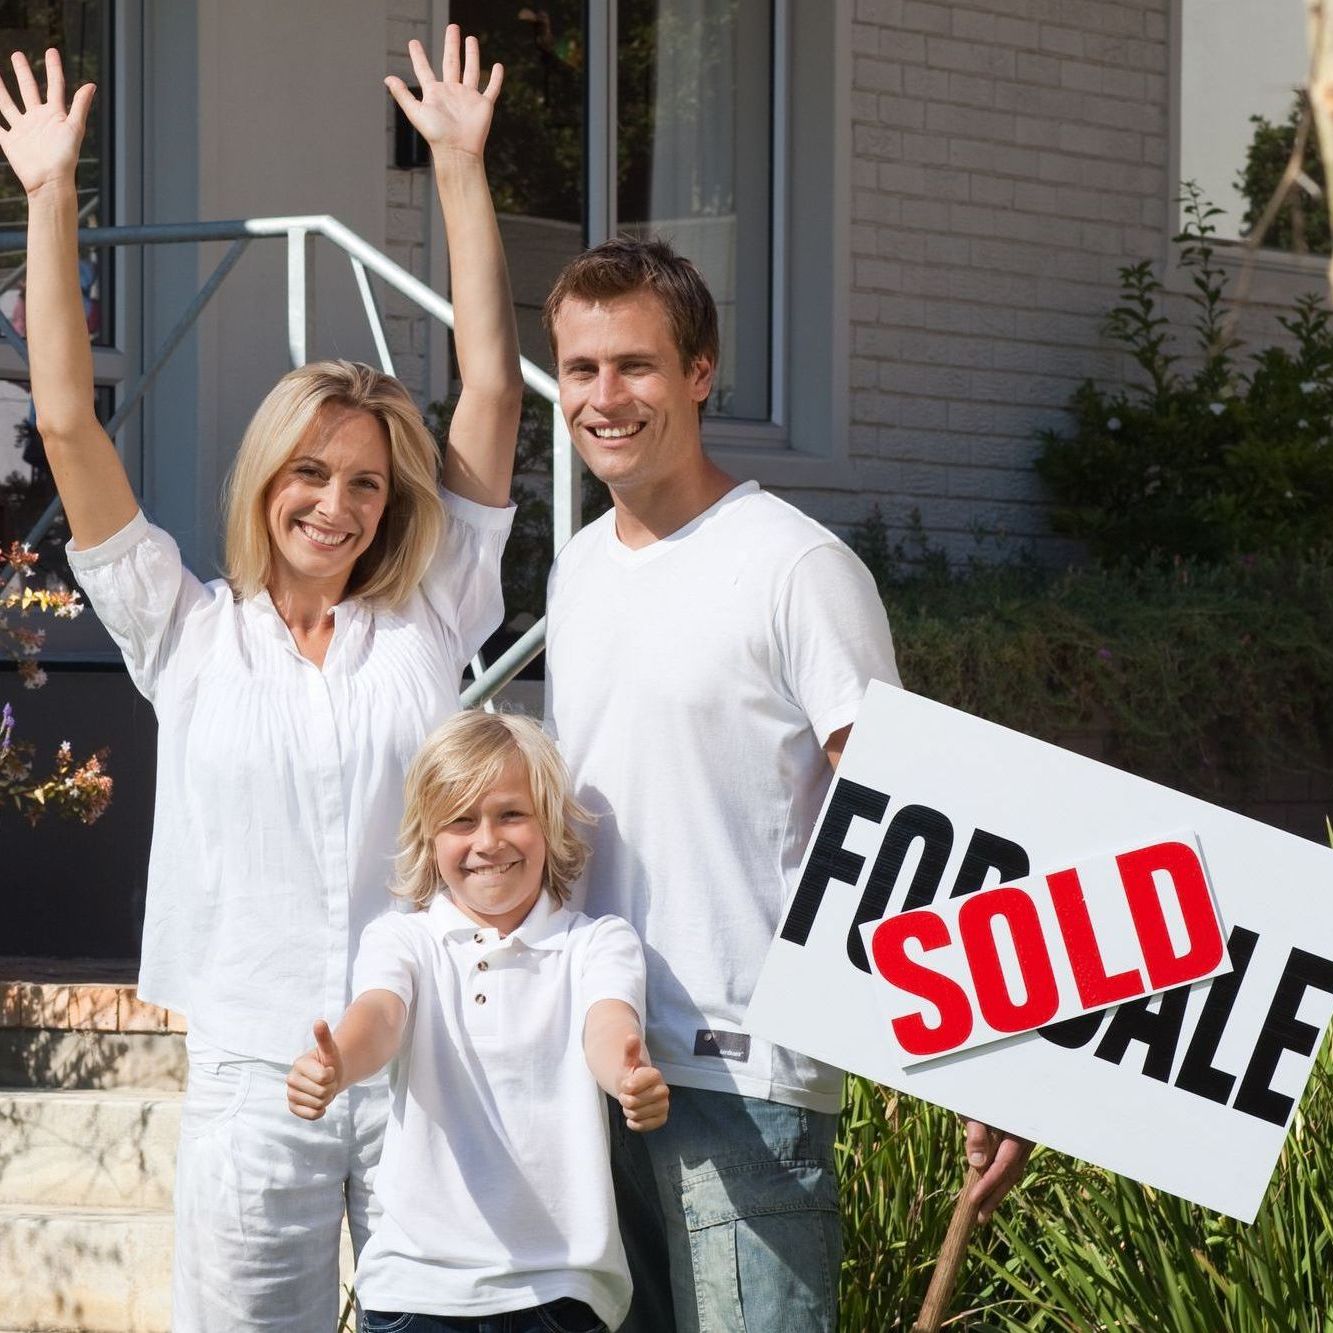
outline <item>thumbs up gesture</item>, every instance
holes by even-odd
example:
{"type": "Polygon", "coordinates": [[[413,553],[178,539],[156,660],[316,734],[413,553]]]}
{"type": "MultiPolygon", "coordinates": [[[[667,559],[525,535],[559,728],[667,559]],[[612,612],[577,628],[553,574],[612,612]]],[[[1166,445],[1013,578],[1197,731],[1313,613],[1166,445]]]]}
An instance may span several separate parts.
{"type": "Polygon", "coordinates": [[[669,1090],[660,1071],[649,1063],[641,1035],[633,1034],[625,1037],[621,1071],[618,1082],[617,1095],[629,1129],[639,1133],[658,1129],[667,1120],[669,1105],[669,1090]]]}
{"type": "Polygon", "coordinates": [[[287,1095],[289,1110],[300,1118],[316,1120],[322,1117],[326,1108],[342,1088],[343,1062],[339,1049],[326,1022],[320,1018],[313,1026],[315,1046],[296,1060],[287,1076],[287,1095]]]}

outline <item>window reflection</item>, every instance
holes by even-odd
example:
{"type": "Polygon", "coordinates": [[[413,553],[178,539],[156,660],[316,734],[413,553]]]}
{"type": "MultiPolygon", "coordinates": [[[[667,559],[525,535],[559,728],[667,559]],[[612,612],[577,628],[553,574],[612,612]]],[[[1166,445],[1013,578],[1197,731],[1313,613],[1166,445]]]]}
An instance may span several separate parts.
{"type": "MultiPolygon", "coordinates": [[[[68,94],[86,81],[97,85],[76,178],[82,226],[109,225],[111,196],[108,129],[110,98],[110,0],[0,0],[0,51],[23,51],[37,73],[39,85],[45,88],[43,61],[45,49],[54,46],[61,52],[68,94]]],[[[98,345],[111,345],[113,325],[109,285],[102,282],[102,273],[108,270],[110,251],[86,251],[80,273],[90,330],[98,345]]],[[[23,319],[23,253],[0,253],[0,309],[18,324],[23,319]]],[[[0,172],[0,230],[21,227],[26,224],[26,201],[12,171],[0,172]]],[[[13,90],[12,73],[6,64],[3,72],[13,90]]]]}
{"type": "Polygon", "coordinates": [[[540,8],[497,5],[487,0],[455,0],[450,7],[450,19],[479,38],[485,68],[498,61],[506,67],[503,96],[487,147],[487,164],[511,275],[523,354],[540,365],[550,360],[540,321],[541,307],[559,269],[583,248],[585,205],[584,140],[585,93],[584,70],[584,7],[580,0],[553,0],[540,8]]]}
{"type": "MultiPolygon", "coordinates": [[[[44,53],[49,46],[60,50],[68,95],[86,81],[98,85],[75,179],[82,226],[110,225],[111,174],[109,157],[110,57],[110,0],[0,0],[0,51],[23,51],[37,74],[39,85],[45,90],[44,53]]],[[[0,379],[0,543],[24,540],[55,494],[25,380],[0,379]]],[[[110,248],[85,250],[80,257],[79,276],[89,334],[96,345],[112,345],[114,325],[111,284],[103,279],[110,271],[110,248]]],[[[0,309],[26,338],[27,324],[24,251],[0,252],[0,309]]],[[[38,545],[43,576],[73,584],[62,550],[69,533],[62,513],[38,545]]],[[[0,230],[25,227],[28,212],[22,190],[11,170],[0,171],[0,230]]],[[[98,417],[106,421],[113,409],[113,390],[100,385],[95,392],[98,417]]],[[[5,64],[4,74],[13,92],[13,73],[5,64]]]]}
{"type": "MultiPolygon", "coordinates": [[[[1181,19],[1180,138],[1180,179],[1196,182],[1207,200],[1222,211],[1212,219],[1221,238],[1240,238],[1263,210],[1285,165],[1295,127],[1288,124],[1308,68],[1304,5],[1273,4],[1271,0],[1182,0],[1181,19]],[[1249,170],[1249,158],[1258,153],[1257,171],[1249,170]]],[[[1310,248],[1310,228],[1297,221],[1294,232],[1289,217],[1265,241],[1293,249],[1310,248]]],[[[1326,204],[1305,196],[1302,211],[1307,217],[1322,214],[1326,204]]],[[[1315,139],[1312,134],[1310,162],[1313,168],[1315,139]]]]}
{"type": "Polygon", "coordinates": [[[543,365],[550,361],[540,321],[540,308],[558,270],[586,243],[589,173],[612,175],[613,231],[663,235],[699,264],[719,304],[721,361],[710,409],[720,416],[766,420],[770,417],[773,32],[771,0],[614,0],[591,0],[614,11],[617,51],[615,122],[616,165],[587,161],[587,6],[574,0],[512,10],[480,0],[455,1],[450,17],[480,38],[485,62],[501,61],[506,67],[504,99],[486,152],[514,287],[522,352],[543,365]]]}
{"type": "MultiPolygon", "coordinates": [[[[55,488],[35,422],[28,382],[0,378],[0,547],[15,541],[24,541],[55,495],[55,488]]],[[[73,588],[74,580],[65,558],[64,547],[70,536],[62,511],[37,545],[41,573],[73,588]]],[[[95,390],[97,417],[105,422],[114,411],[113,388],[100,384],[95,390]]]]}
{"type": "Polygon", "coordinates": [[[722,416],[753,419],[769,418],[772,88],[772,20],[769,0],[618,0],[618,129],[617,206],[618,230],[639,234],[661,234],[700,266],[719,304],[720,364],[710,409],[722,416]]]}

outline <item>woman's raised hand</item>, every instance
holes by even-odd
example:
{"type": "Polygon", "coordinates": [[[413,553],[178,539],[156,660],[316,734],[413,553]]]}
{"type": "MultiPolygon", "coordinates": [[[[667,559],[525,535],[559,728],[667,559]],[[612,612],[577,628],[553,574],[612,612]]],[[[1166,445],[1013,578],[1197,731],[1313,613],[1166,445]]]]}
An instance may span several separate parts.
{"type": "Polygon", "coordinates": [[[451,23],[446,29],[440,78],[436,78],[422,44],[414,38],[409,44],[409,56],[422,91],[418,100],[398,76],[386,77],[386,86],[405,115],[437,155],[443,152],[461,152],[481,157],[488,134],[495,104],[503,81],[503,65],[493,65],[484,92],[480,88],[481,63],[478,40],[470,35],[464,44],[459,26],[451,23]]]}
{"type": "Polygon", "coordinates": [[[95,87],[86,83],[76,91],[67,112],[63,71],[60,56],[54,48],[45,52],[47,95],[43,102],[38,84],[26,57],[17,51],[10,56],[23,109],[13,101],[8,89],[0,79],[0,115],[6,128],[0,128],[0,147],[29,197],[51,183],[73,180],[95,87]]]}

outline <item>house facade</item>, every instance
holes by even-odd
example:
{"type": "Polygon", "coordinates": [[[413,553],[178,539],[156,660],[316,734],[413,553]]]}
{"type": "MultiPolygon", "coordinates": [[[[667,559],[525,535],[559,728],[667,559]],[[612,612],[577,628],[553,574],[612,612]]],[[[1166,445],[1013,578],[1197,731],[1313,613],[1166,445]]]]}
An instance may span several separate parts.
{"type": "MultiPolygon", "coordinates": [[[[1103,334],[1124,264],[1157,260],[1182,328],[1190,314],[1171,254],[1179,179],[1195,173],[1225,193],[1242,160],[1250,107],[1279,121],[1303,72],[1303,5],[1286,0],[969,0],[552,0],[543,8],[454,0],[16,0],[0,7],[0,40],[35,51],[54,39],[99,83],[99,112],[81,177],[88,223],[128,226],[329,214],[438,292],[447,291],[446,260],[429,181],[382,88],[386,71],[411,75],[403,52],[413,36],[433,47],[450,18],[482,36],[484,55],[508,67],[489,158],[527,358],[549,364],[537,313],[555,271],[583,245],[623,230],[664,233],[701,264],[720,302],[723,348],[706,441],[724,468],[759,480],[841,530],[878,505],[896,532],[915,509],[931,542],[965,554],[982,528],[1057,560],[1070,553],[1048,530],[1032,462],[1037,430],[1060,426],[1070,392],[1087,377],[1114,384],[1132,372],[1103,334]],[[1240,49],[1242,70],[1219,70],[1240,49]]],[[[250,241],[117,438],[148,512],[178,537],[188,563],[204,577],[217,571],[219,490],[249,414],[291,359],[298,324],[306,356],[388,357],[422,404],[447,397],[452,383],[448,332],[408,300],[371,280],[383,327],[379,341],[347,254],[323,241],[304,243],[281,232],[250,241]],[[309,255],[304,294],[289,281],[294,247],[309,255]]],[[[152,722],[90,616],[51,638],[47,689],[14,700],[25,734],[47,749],[66,735],[84,749],[109,743],[119,790],[112,811],[91,830],[0,828],[16,901],[1,952],[125,953],[136,947],[151,799],[152,722]],[[80,904],[53,928],[52,894],[80,904]]],[[[90,249],[85,284],[103,407],[114,412],[227,252],[229,240],[90,249]]],[[[19,477],[10,526],[39,514],[47,494],[30,445],[21,355],[0,346],[0,478],[19,477]]],[[[1244,336],[1273,338],[1275,308],[1323,283],[1321,260],[1266,254],[1248,266],[1244,336]]],[[[21,326],[21,253],[0,255],[0,313],[21,326]]],[[[10,181],[0,188],[0,228],[23,224],[10,181]]],[[[1230,198],[1221,234],[1239,234],[1240,206],[1230,198]]],[[[1232,246],[1222,262],[1238,270],[1249,262],[1232,246]]]]}

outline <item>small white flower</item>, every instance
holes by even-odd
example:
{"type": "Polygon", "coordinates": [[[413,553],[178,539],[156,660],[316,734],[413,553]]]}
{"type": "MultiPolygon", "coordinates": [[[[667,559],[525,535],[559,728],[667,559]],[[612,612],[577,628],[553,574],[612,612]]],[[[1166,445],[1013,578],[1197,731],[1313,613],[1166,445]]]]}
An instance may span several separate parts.
{"type": "Polygon", "coordinates": [[[1224,413],[1225,407],[1223,403],[1215,401],[1209,404],[1209,411],[1215,416],[1219,416],[1224,413]]]}
{"type": "Polygon", "coordinates": [[[1285,498],[1289,500],[1293,498],[1293,493],[1289,490],[1284,492],[1285,498]]]}
{"type": "Polygon", "coordinates": [[[1299,429],[1308,429],[1308,422],[1304,419],[1300,419],[1297,424],[1299,429]]]}
{"type": "Polygon", "coordinates": [[[1113,432],[1118,431],[1121,427],[1121,421],[1116,417],[1110,417],[1106,423],[1106,430],[1113,432]]]}
{"type": "Polygon", "coordinates": [[[1305,381],[1300,384],[1300,389],[1302,393],[1307,395],[1316,391],[1319,385],[1314,381],[1305,381]]]}
{"type": "Polygon", "coordinates": [[[25,688],[32,690],[42,687],[47,681],[47,675],[44,670],[39,669],[24,681],[25,688]]]}

